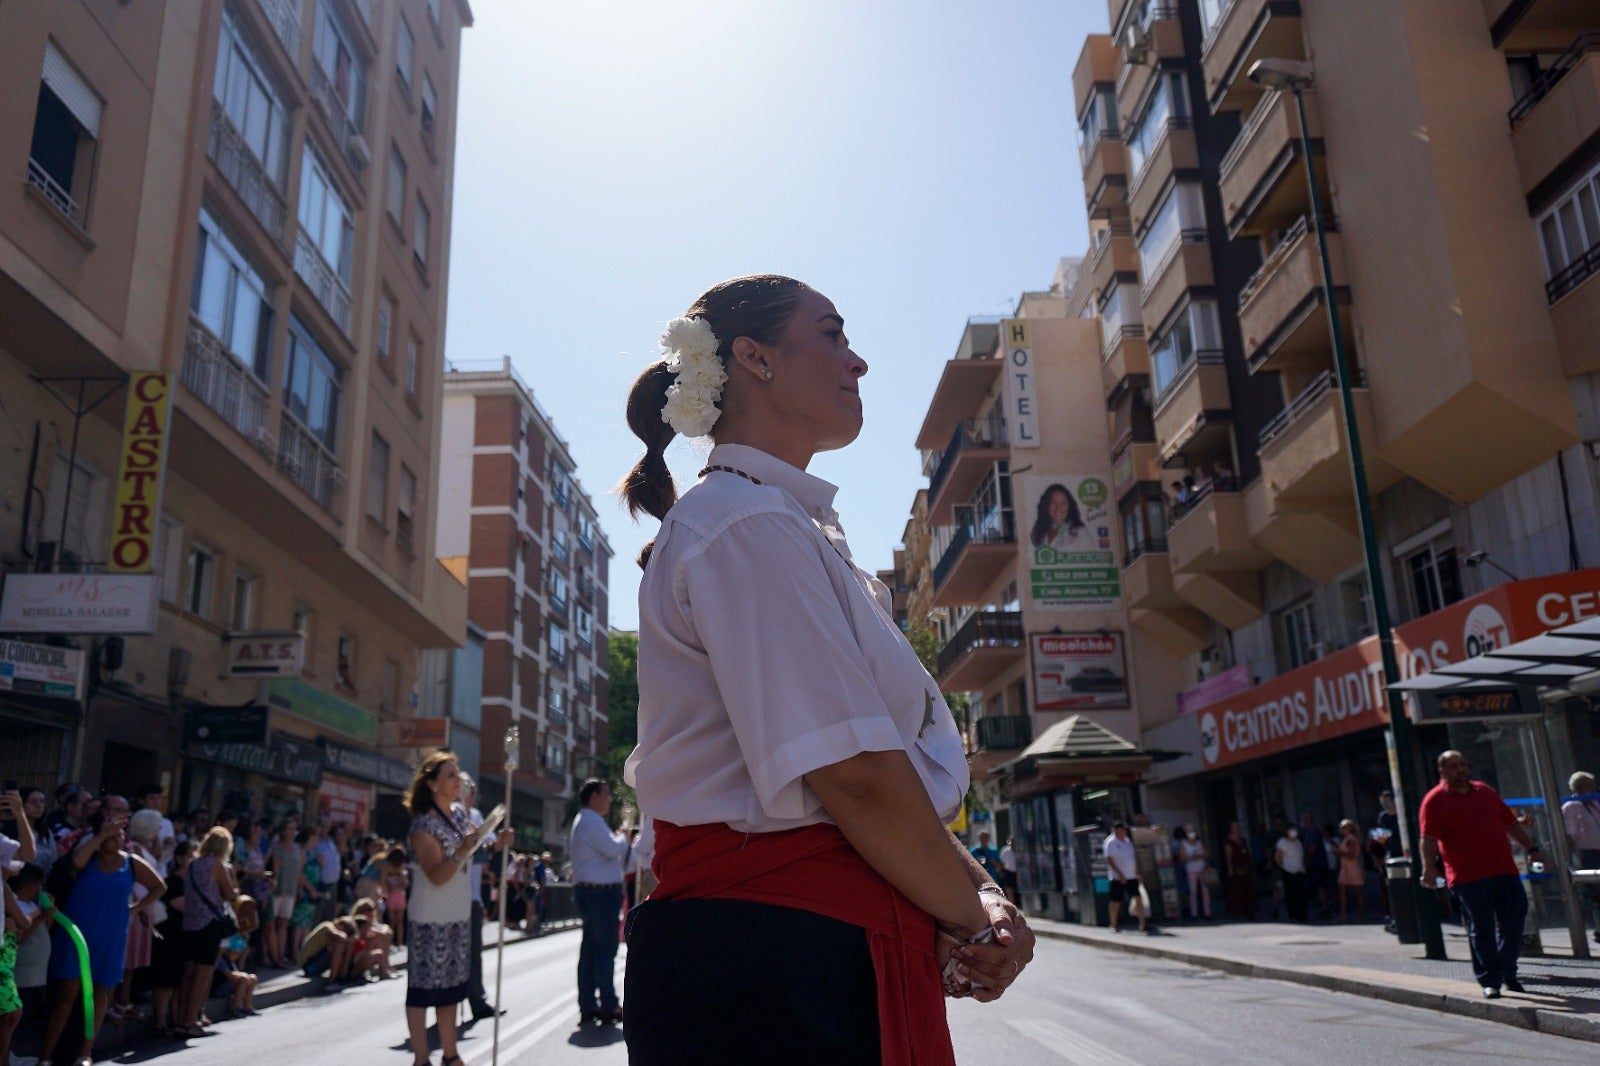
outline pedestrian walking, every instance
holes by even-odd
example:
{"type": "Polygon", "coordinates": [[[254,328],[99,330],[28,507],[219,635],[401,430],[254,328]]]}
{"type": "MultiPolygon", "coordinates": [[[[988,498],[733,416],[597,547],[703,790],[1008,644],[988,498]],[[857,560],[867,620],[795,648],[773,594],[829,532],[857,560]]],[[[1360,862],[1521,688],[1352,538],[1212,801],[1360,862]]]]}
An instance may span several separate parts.
{"type": "Polygon", "coordinates": [[[1358,825],[1351,819],[1344,819],[1339,824],[1339,839],[1336,849],[1338,860],[1337,879],[1338,905],[1338,920],[1343,923],[1352,917],[1358,920],[1362,917],[1363,906],[1362,895],[1365,883],[1365,873],[1362,865],[1360,833],[1358,825]]]}
{"type": "MultiPolygon", "coordinates": [[[[1578,868],[1588,870],[1600,870],[1600,793],[1596,789],[1595,775],[1585,771],[1577,771],[1569,779],[1569,788],[1572,794],[1561,806],[1563,826],[1571,844],[1573,857],[1578,868]]],[[[1586,884],[1580,887],[1580,893],[1586,902],[1594,927],[1593,938],[1600,942],[1600,885],[1586,884]]]]}
{"type": "Polygon", "coordinates": [[[849,347],[840,314],[823,295],[792,279],[762,274],[726,282],[706,292],[662,337],[666,358],[646,368],[629,395],[628,422],[647,450],[621,487],[631,509],[662,519],[661,533],[641,557],[638,746],[628,760],[627,779],[655,820],[658,887],[629,917],[626,1030],[632,1063],[863,1062],[936,1066],[954,1061],[942,1001],[945,991],[996,999],[1032,956],[1032,936],[1012,904],[944,826],[960,809],[969,782],[961,740],[944,698],[891,616],[888,589],[856,565],[833,504],[836,488],[805,471],[816,453],[845,447],[862,431],[860,380],[867,367],[849,347]],[[678,500],[664,452],[676,433],[715,440],[699,483],[678,500]],[[964,973],[944,966],[953,950],[964,973]]]}
{"type": "Polygon", "coordinates": [[[1287,823],[1274,849],[1274,863],[1282,878],[1284,901],[1289,920],[1303,923],[1308,921],[1306,849],[1295,826],[1287,823]]]}
{"type": "Polygon", "coordinates": [[[614,987],[615,958],[619,947],[619,923],[623,898],[623,865],[630,849],[627,832],[613,832],[606,821],[613,803],[609,783],[591,777],[579,790],[580,809],[571,827],[568,850],[573,864],[574,896],[582,927],[577,976],[577,993],[581,1022],[622,1023],[624,1015],[614,987]]]}
{"type": "Polygon", "coordinates": [[[1000,884],[1006,895],[1014,904],[1018,902],[1017,860],[1012,837],[1007,837],[1000,851],[1001,879],[1000,884]]]}
{"type": "Polygon", "coordinates": [[[1200,840],[1195,826],[1187,824],[1184,828],[1184,837],[1179,846],[1179,858],[1183,864],[1186,877],[1191,917],[1210,919],[1212,911],[1210,887],[1207,879],[1209,872],[1209,855],[1204,845],[1200,840]]]}
{"type": "Polygon", "coordinates": [[[1441,859],[1449,887],[1460,905],[1471,949],[1475,977],[1486,998],[1500,998],[1502,987],[1521,994],[1524,990],[1516,974],[1528,900],[1507,838],[1527,850],[1531,861],[1542,857],[1538,847],[1499,795],[1489,784],[1471,778],[1469,762],[1461,752],[1448,749],[1436,759],[1440,782],[1424,796],[1419,815],[1424,884],[1431,886],[1438,882],[1441,859]]]}
{"type": "Polygon", "coordinates": [[[1385,931],[1392,934],[1397,931],[1393,914],[1393,909],[1387,886],[1387,859],[1404,857],[1393,793],[1390,789],[1384,789],[1379,794],[1380,810],[1368,835],[1367,852],[1370,863],[1377,873],[1380,905],[1386,920],[1385,931]]]}
{"type": "Polygon", "coordinates": [[[1123,906],[1137,919],[1139,930],[1148,934],[1148,915],[1143,908],[1137,866],[1136,851],[1126,823],[1119,821],[1113,824],[1112,835],[1104,841],[1103,854],[1108,868],[1109,886],[1109,902],[1108,907],[1109,925],[1113,932],[1121,932],[1120,919],[1123,906]]]}
{"type": "Polygon", "coordinates": [[[1230,822],[1228,835],[1224,841],[1224,859],[1226,882],[1226,905],[1229,916],[1246,920],[1254,920],[1257,912],[1256,868],[1239,821],[1230,822]]]}

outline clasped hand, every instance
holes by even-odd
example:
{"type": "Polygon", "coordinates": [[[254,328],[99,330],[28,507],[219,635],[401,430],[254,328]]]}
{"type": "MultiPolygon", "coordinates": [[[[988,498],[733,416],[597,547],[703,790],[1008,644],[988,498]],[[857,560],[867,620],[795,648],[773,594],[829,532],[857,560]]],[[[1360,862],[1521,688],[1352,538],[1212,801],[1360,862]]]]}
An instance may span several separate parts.
{"type": "Polygon", "coordinates": [[[989,943],[952,946],[940,938],[937,953],[937,961],[941,970],[952,956],[958,962],[960,975],[972,984],[971,991],[951,995],[955,998],[973,998],[985,1003],[998,1000],[1033,959],[1036,939],[1019,909],[1008,900],[994,893],[984,893],[982,897],[991,927],[995,930],[995,940],[989,943]]]}

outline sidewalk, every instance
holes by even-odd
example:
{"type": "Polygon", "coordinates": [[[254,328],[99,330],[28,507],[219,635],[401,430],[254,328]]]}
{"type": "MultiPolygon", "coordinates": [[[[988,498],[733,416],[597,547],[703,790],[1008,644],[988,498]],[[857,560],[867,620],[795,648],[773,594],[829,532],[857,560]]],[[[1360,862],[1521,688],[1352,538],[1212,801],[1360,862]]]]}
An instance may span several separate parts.
{"type": "Polygon", "coordinates": [[[1139,955],[1162,958],[1248,977],[1281,980],[1492,1021],[1576,1039],[1600,1042],[1600,960],[1577,960],[1568,956],[1524,957],[1518,974],[1528,991],[1524,996],[1507,991],[1499,1000],[1485,1000],[1473,978],[1467,941],[1459,926],[1445,926],[1446,962],[1425,959],[1421,945],[1403,945],[1376,924],[1294,924],[1274,922],[1226,922],[1161,925],[1153,936],[1140,934],[1130,925],[1118,935],[1105,928],[1029,918],[1036,935],[1139,955]]]}

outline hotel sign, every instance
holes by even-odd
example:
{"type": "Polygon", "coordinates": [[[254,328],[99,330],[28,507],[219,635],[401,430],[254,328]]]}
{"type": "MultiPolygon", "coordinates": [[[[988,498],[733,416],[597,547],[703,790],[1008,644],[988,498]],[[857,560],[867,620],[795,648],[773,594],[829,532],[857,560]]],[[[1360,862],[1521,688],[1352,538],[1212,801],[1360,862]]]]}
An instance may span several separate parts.
{"type": "Polygon", "coordinates": [[[148,634],[156,632],[158,583],[155,574],[34,574],[12,573],[5,577],[4,593],[0,600],[0,632],[68,634],[148,634]]]}
{"type": "Polygon", "coordinates": [[[170,372],[138,372],[130,377],[121,456],[116,483],[116,496],[107,569],[112,573],[148,574],[152,569],[165,469],[173,377],[170,372]]]}
{"type": "Polygon", "coordinates": [[[86,656],[83,650],[42,645],[13,640],[0,640],[0,692],[72,700],[82,700],[86,676],[86,656]]]}
{"type": "Polygon", "coordinates": [[[1027,322],[1019,319],[1006,319],[1000,324],[1004,341],[1007,417],[1011,432],[1011,447],[1016,448],[1040,448],[1036,376],[1033,364],[1027,322]]]}

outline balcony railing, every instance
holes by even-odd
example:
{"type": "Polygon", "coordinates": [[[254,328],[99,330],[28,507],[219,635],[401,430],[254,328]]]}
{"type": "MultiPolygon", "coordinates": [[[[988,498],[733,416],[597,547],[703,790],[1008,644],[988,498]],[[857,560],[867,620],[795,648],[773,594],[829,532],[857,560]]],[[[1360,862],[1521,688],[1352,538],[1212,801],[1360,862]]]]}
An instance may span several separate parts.
{"type": "Polygon", "coordinates": [[[564,669],[567,664],[567,655],[565,650],[559,650],[552,648],[547,652],[547,660],[550,666],[560,669],[564,669]]]}
{"type": "Polygon", "coordinates": [[[270,456],[275,442],[266,423],[270,394],[266,385],[228,351],[220,340],[198,319],[191,314],[186,338],[181,378],[185,386],[247,439],[254,446],[270,456]]]}
{"type": "Polygon", "coordinates": [[[1004,418],[999,416],[991,416],[984,419],[965,420],[958,425],[944,451],[931,463],[928,471],[930,499],[936,498],[939,490],[960,453],[964,448],[1004,448],[1008,446],[1007,428],[1004,418]]]}
{"type": "Polygon", "coordinates": [[[1266,424],[1258,433],[1258,448],[1264,448],[1271,440],[1294,424],[1333,387],[1333,375],[1331,371],[1326,371],[1319,375],[1289,404],[1266,424]]]}
{"type": "Polygon", "coordinates": [[[263,13],[290,57],[298,59],[301,25],[295,4],[289,0],[259,0],[259,5],[263,13]]]}
{"type": "Polygon", "coordinates": [[[349,113],[348,106],[321,66],[313,61],[311,73],[311,94],[324,118],[327,126],[339,148],[356,171],[363,171],[370,161],[370,150],[361,134],[361,121],[349,113]]]}
{"type": "Polygon", "coordinates": [[[935,587],[942,585],[964,550],[972,543],[1015,543],[1015,532],[1013,514],[1010,508],[987,509],[980,516],[972,506],[955,508],[957,522],[952,540],[935,565],[933,575],[935,587]]]}
{"type": "Polygon", "coordinates": [[[207,153],[224,177],[281,249],[288,253],[287,204],[253,149],[238,131],[220,102],[213,100],[212,118],[207,153]]]}
{"type": "Polygon", "coordinates": [[[548,725],[555,728],[564,728],[568,720],[567,716],[563,708],[555,705],[547,705],[546,716],[548,725]]]}
{"type": "Polygon", "coordinates": [[[346,336],[350,331],[350,293],[344,282],[327,262],[308,233],[303,228],[297,232],[294,261],[295,270],[346,336]]]}
{"type": "Polygon", "coordinates": [[[25,182],[39,191],[41,195],[82,229],[83,223],[83,215],[82,208],[66,189],[61,186],[40,164],[30,157],[28,161],[25,182]]]}
{"type": "Polygon", "coordinates": [[[596,586],[593,579],[581,574],[576,583],[579,598],[592,603],[595,597],[596,586]]]}
{"type": "Polygon", "coordinates": [[[345,479],[334,454],[316,437],[286,411],[281,418],[278,459],[279,469],[326,510],[332,511],[334,495],[345,479]]]}
{"type": "Polygon", "coordinates": [[[569,562],[570,556],[570,549],[567,541],[552,539],[550,548],[552,556],[564,563],[569,562]]]}
{"type": "Polygon", "coordinates": [[[972,649],[999,647],[1022,648],[1026,639],[1021,612],[1009,611],[1005,612],[983,612],[975,614],[964,623],[938,653],[937,672],[942,676],[972,649]]]}
{"type": "Polygon", "coordinates": [[[1600,243],[1597,243],[1552,277],[1546,285],[1547,299],[1549,303],[1554,304],[1593,275],[1600,272],[1600,243]]]}
{"type": "Polygon", "coordinates": [[[580,678],[575,683],[575,688],[579,696],[584,697],[589,697],[593,695],[594,689],[592,679],[584,678],[580,678]]]}
{"type": "Polygon", "coordinates": [[[1169,530],[1176,526],[1180,520],[1193,511],[1204,501],[1215,493],[1237,493],[1240,489],[1240,482],[1235,475],[1215,475],[1200,482],[1184,499],[1173,504],[1168,516],[1168,526],[1169,530]]]}
{"type": "Polygon", "coordinates": [[[593,648],[593,640],[592,636],[587,636],[580,632],[575,637],[578,647],[585,652],[592,652],[593,648]]]}
{"type": "Polygon", "coordinates": [[[548,598],[550,608],[552,613],[565,616],[568,608],[568,599],[565,593],[557,594],[552,592],[548,598]]]}
{"type": "Polygon", "coordinates": [[[1279,100],[1279,94],[1275,92],[1265,92],[1258,100],[1245,120],[1219,165],[1218,174],[1227,175],[1248,147],[1252,139],[1271,113],[1279,100]]]}
{"type": "Polygon", "coordinates": [[[1530,86],[1508,111],[1508,123],[1514,127],[1533,110],[1583,58],[1589,51],[1600,51],[1600,32],[1586,32],[1578,36],[1573,43],[1534,79],[1530,86]]]}
{"type": "Polygon", "coordinates": [[[1025,715],[985,716],[977,720],[978,745],[982,751],[1009,751],[1023,749],[1032,741],[1031,720],[1025,715]]]}
{"type": "Polygon", "coordinates": [[[594,537],[592,533],[586,535],[580,530],[576,535],[577,542],[581,548],[592,553],[594,549],[594,537]]]}
{"type": "MultiPolygon", "coordinates": [[[[1238,307],[1242,311],[1260,290],[1264,288],[1272,276],[1293,253],[1297,249],[1299,241],[1307,235],[1310,224],[1308,216],[1302,215],[1294,224],[1284,231],[1262,264],[1241,289],[1238,299],[1238,307]]],[[[1339,233],[1338,218],[1325,216],[1323,220],[1324,231],[1328,233],[1339,233]]]]}
{"type": "Polygon", "coordinates": [[[1168,552],[1168,545],[1165,537],[1157,537],[1153,536],[1139,539],[1130,545],[1125,545],[1126,554],[1123,563],[1124,570],[1144,555],[1153,553],[1164,554],[1168,552]]]}

